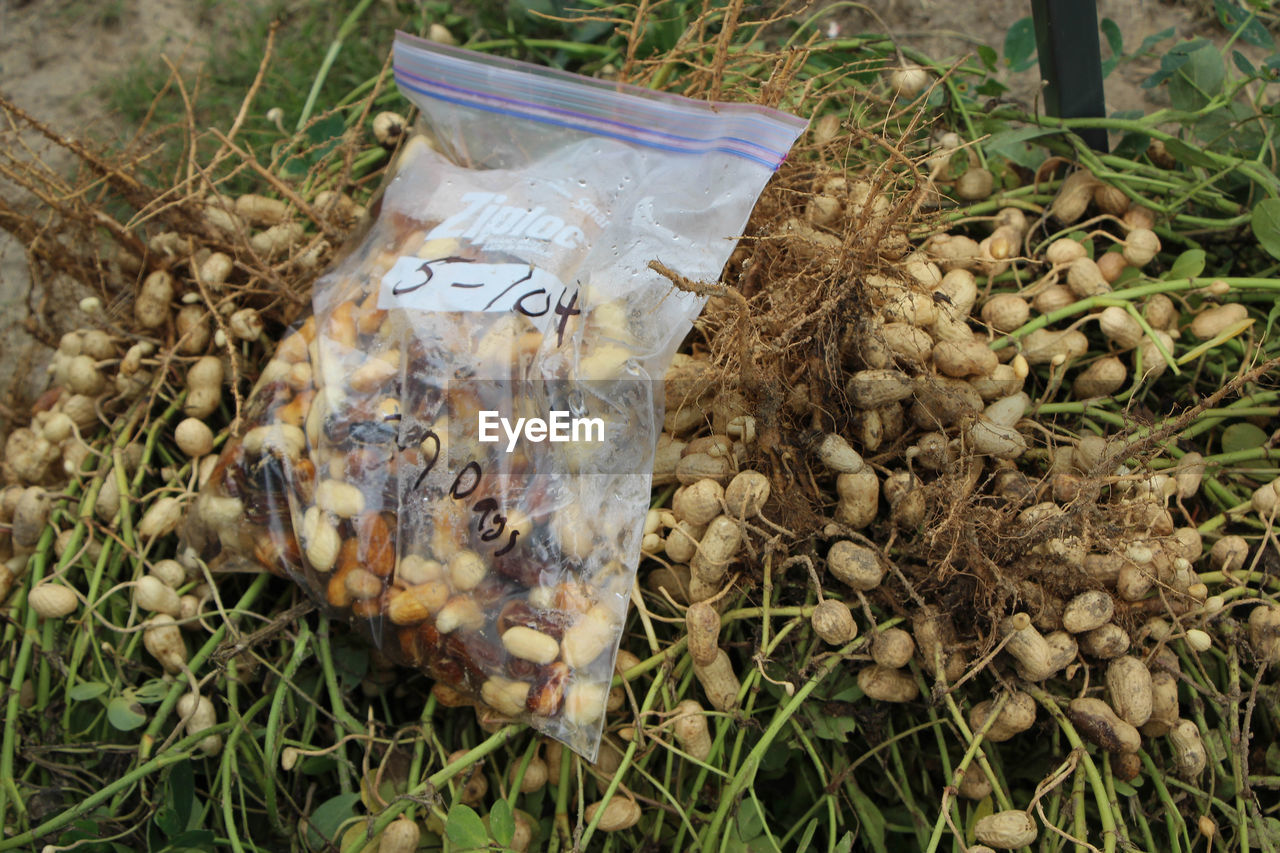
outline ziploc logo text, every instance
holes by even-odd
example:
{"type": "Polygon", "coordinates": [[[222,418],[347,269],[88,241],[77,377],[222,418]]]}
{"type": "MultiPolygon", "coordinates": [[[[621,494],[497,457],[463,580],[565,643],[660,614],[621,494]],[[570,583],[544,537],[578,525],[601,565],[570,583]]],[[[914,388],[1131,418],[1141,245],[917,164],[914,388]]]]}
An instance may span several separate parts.
{"type": "Polygon", "coordinates": [[[575,249],[583,247],[587,238],[582,229],[547,211],[545,207],[539,206],[530,209],[514,205],[506,205],[507,197],[501,194],[486,192],[468,192],[461,197],[465,208],[444,220],[429,233],[428,238],[446,238],[465,239],[481,246],[491,238],[522,238],[548,242],[566,249],[575,249]]]}

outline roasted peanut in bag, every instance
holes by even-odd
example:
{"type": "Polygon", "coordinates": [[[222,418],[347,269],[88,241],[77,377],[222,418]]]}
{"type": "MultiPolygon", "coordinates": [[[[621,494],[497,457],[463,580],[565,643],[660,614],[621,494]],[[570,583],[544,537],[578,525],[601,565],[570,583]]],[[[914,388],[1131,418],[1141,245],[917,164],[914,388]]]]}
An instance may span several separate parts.
{"type": "Polygon", "coordinates": [[[366,235],[314,285],[313,314],[283,339],[248,400],[241,438],[230,443],[194,505],[186,537],[214,570],[265,568],[296,580],[330,613],[347,617],[393,660],[422,670],[500,714],[527,722],[593,760],[636,567],[663,404],[661,377],[705,300],[677,290],[648,267],[656,259],[694,280],[716,280],[765,182],[805,125],[799,119],[762,107],[700,102],[443,47],[400,34],[395,43],[395,82],[422,113],[415,133],[404,145],[366,235]]]}

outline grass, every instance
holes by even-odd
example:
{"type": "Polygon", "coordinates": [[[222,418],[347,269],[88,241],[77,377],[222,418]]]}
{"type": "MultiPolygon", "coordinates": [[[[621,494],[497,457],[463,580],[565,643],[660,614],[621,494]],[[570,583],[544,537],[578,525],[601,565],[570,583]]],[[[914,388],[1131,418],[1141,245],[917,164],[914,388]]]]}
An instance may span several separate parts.
{"type": "MultiPolygon", "coordinates": [[[[274,58],[263,81],[255,110],[247,119],[242,138],[256,150],[265,150],[282,139],[280,128],[266,114],[273,108],[282,112],[280,125],[291,130],[302,113],[321,59],[348,14],[360,4],[355,0],[301,3],[272,0],[258,4],[222,4],[205,0],[198,12],[200,38],[191,51],[206,58],[195,64],[199,72],[183,69],[192,122],[196,128],[229,125],[257,74],[272,26],[277,26],[274,58]]],[[[319,93],[319,104],[331,104],[377,74],[386,60],[395,28],[421,33],[436,20],[429,5],[370,3],[359,20],[358,37],[346,39],[319,93]]],[[[162,136],[186,125],[189,105],[174,84],[170,69],[154,56],[139,56],[131,67],[101,85],[107,104],[130,125],[162,136]]],[[[155,176],[172,175],[182,153],[168,149],[153,166],[155,176]]]]}

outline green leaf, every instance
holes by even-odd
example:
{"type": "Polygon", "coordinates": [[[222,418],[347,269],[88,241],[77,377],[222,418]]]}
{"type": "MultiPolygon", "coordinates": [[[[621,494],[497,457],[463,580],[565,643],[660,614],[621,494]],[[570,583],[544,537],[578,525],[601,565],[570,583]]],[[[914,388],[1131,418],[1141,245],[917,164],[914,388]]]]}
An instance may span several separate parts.
{"type": "Polygon", "coordinates": [[[973,844],[976,840],[975,832],[975,828],[978,821],[994,813],[994,803],[991,795],[988,795],[977,803],[976,807],[970,812],[967,818],[967,825],[965,831],[966,839],[969,844],[973,844]]]}
{"type": "Polygon", "coordinates": [[[214,848],[215,835],[212,831],[205,829],[198,829],[184,832],[170,840],[170,845],[166,849],[166,853],[181,853],[201,851],[207,851],[214,848]]]}
{"type": "Polygon", "coordinates": [[[1222,451],[1228,453],[1249,450],[1264,446],[1268,440],[1268,435],[1263,429],[1249,422],[1237,422],[1225,428],[1222,433],[1221,438],[1222,451]]]}
{"type": "Polygon", "coordinates": [[[1175,33],[1175,29],[1170,27],[1153,34],[1144,39],[1135,55],[1144,53],[1149,49],[1153,47],[1160,42],[1173,37],[1175,33]]]}
{"type": "Polygon", "coordinates": [[[146,704],[162,701],[168,694],[170,686],[160,679],[153,679],[134,689],[133,694],[136,701],[146,704]]]}
{"type": "Polygon", "coordinates": [[[1176,259],[1165,277],[1165,280],[1169,280],[1198,277],[1203,271],[1206,264],[1206,254],[1204,250],[1192,249],[1184,252],[1176,259]]]}
{"type": "Polygon", "coordinates": [[[125,732],[134,730],[147,722],[147,718],[140,705],[131,701],[123,695],[112,699],[107,706],[107,713],[110,724],[120,731],[125,732]]]}
{"type": "Polygon", "coordinates": [[[1146,151],[1150,143],[1150,137],[1145,134],[1131,132],[1123,135],[1114,150],[1115,156],[1122,157],[1126,159],[1137,159],[1142,153],[1146,151]]]}
{"type": "Polygon", "coordinates": [[[1015,72],[1026,70],[1036,63],[1035,57],[1037,48],[1033,21],[1031,17],[1024,17],[1014,22],[1007,32],[1003,44],[1003,50],[1006,64],[1015,72]]]}
{"type": "Polygon", "coordinates": [[[153,818],[153,823],[170,839],[182,833],[184,825],[172,804],[166,802],[160,805],[153,818]]]}
{"type": "Polygon", "coordinates": [[[450,808],[445,826],[445,832],[449,839],[462,850],[484,849],[488,846],[488,836],[482,820],[474,810],[465,804],[457,803],[450,808]]]}
{"type": "Polygon", "coordinates": [[[1160,56],[1160,66],[1159,70],[1144,80],[1140,87],[1145,88],[1151,88],[1171,78],[1176,71],[1189,61],[1189,52],[1179,49],[1180,46],[1176,46],[1160,56]]]}
{"type": "Polygon", "coordinates": [[[823,713],[821,709],[815,709],[814,713],[808,715],[811,726],[810,733],[817,738],[845,743],[849,739],[845,736],[857,730],[857,722],[849,717],[832,715],[823,713]]]}
{"type": "Polygon", "coordinates": [[[173,765],[169,771],[166,785],[168,792],[161,809],[157,815],[156,824],[172,839],[188,829],[195,802],[194,774],[191,760],[186,760],[173,765]],[[165,816],[164,823],[161,819],[161,814],[165,816]]]}
{"type": "Polygon", "coordinates": [[[1113,779],[1113,784],[1117,793],[1123,796],[1134,796],[1138,792],[1131,785],[1119,779],[1113,779]]]}
{"type": "Polygon", "coordinates": [[[504,799],[498,799],[490,809],[489,818],[489,828],[494,840],[504,847],[510,846],[515,830],[514,818],[509,803],[504,799]]]}
{"type": "Polygon", "coordinates": [[[1119,289],[1120,285],[1131,282],[1135,282],[1142,276],[1142,272],[1137,267],[1127,266],[1112,283],[1113,289],[1119,289]]]}
{"type": "Polygon", "coordinates": [[[754,800],[749,799],[743,801],[739,807],[736,822],[739,837],[745,842],[749,842],[763,834],[764,818],[760,812],[759,807],[754,800]]]}
{"type": "Polygon", "coordinates": [[[332,842],[336,842],[339,829],[344,822],[356,815],[355,807],[359,801],[359,793],[349,793],[339,794],[327,800],[315,808],[307,820],[307,830],[313,849],[323,849],[332,842]]]}
{"type": "Polygon", "coordinates": [[[331,641],[331,647],[334,669],[341,684],[348,690],[354,690],[367,675],[369,664],[369,656],[368,649],[359,644],[354,637],[341,636],[331,641]]]}
{"type": "Polygon", "coordinates": [[[100,682],[80,682],[67,691],[67,698],[73,701],[84,701],[98,697],[109,690],[107,684],[100,682]]]}
{"type": "Polygon", "coordinates": [[[851,853],[854,840],[854,836],[852,832],[847,832],[839,841],[834,849],[834,853],[851,853]]]}
{"type": "Polygon", "coordinates": [[[1268,770],[1271,774],[1276,774],[1280,775],[1280,743],[1272,742],[1267,748],[1265,755],[1265,763],[1268,770]]]}
{"type": "Polygon", "coordinates": [[[1280,258],[1280,199],[1269,198],[1260,201],[1253,206],[1251,218],[1251,227],[1255,237],[1263,249],[1273,257],[1280,258]]]}
{"type": "Polygon", "coordinates": [[[795,848],[798,851],[803,851],[811,849],[810,844],[818,828],[819,823],[817,818],[813,818],[806,826],[806,828],[795,848]]]}
{"type": "Polygon", "coordinates": [[[1175,109],[1192,111],[1202,109],[1215,96],[1221,92],[1225,77],[1225,70],[1222,58],[1216,47],[1206,43],[1189,52],[1187,61],[1179,67],[1170,79],[1169,88],[1170,100],[1175,109]]]}
{"type": "Polygon", "coordinates": [[[1032,141],[1042,137],[1059,133],[1057,129],[1043,128],[1021,128],[1014,130],[1002,131],[991,135],[985,144],[984,149],[988,154],[1004,158],[1016,164],[1033,170],[1044,161],[1043,151],[1032,145],[1032,141]]]}
{"type": "Polygon", "coordinates": [[[795,761],[800,760],[803,756],[798,745],[779,739],[770,744],[768,748],[760,760],[760,772],[774,778],[794,769],[795,761]]]}
{"type": "Polygon", "coordinates": [[[1245,42],[1254,46],[1274,50],[1275,46],[1274,40],[1264,24],[1259,19],[1257,15],[1252,15],[1244,9],[1225,0],[1214,0],[1215,11],[1222,25],[1245,42]]]}
{"type": "Polygon", "coordinates": [[[885,843],[885,819],[877,806],[855,784],[850,787],[854,807],[860,822],[864,837],[876,853],[888,853],[885,843]]]}
{"type": "Polygon", "coordinates": [[[1232,55],[1233,62],[1238,70],[1250,77],[1257,75],[1257,70],[1253,63],[1238,50],[1233,50],[1232,55]]]}
{"type": "Polygon", "coordinates": [[[1123,55],[1123,37],[1120,28],[1116,22],[1109,18],[1105,18],[1100,21],[1100,29],[1107,42],[1113,57],[1119,57],[1123,55]]]}
{"type": "Polygon", "coordinates": [[[1171,138],[1164,142],[1166,150],[1180,162],[1187,165],[1211,168],[1215,167],[1215,162],[1200,149],[1195,147],[1180,140],[1171,138]]]}
{"type": "Polygon", "coordinates": [[[298,766],[298,770],[305,775],[318,776],[324,775],[333,771],[337,765],[337,760],[330,756],[307,756],[298,766]]]}
{"type": "Polygon", "coordinates": [[[975,94],[987,97],[997,97],[1010,90],[1008,87],[993,78],[989,78],[974,89],[975,94]]]}
{"type": "Polygon", "coordinates": [[[987,70],[994,71],[997,69],[998,56],[995,50],[986,44],[978,46],[977,51],[979,59],[987,70]]]}

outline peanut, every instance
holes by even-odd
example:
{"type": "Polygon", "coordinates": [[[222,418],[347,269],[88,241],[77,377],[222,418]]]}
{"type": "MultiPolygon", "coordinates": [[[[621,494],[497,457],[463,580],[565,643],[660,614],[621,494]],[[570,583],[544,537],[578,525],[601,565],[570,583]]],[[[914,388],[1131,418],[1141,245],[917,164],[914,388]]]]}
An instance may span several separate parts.
{"type": "Polygon", "coordinates": [[[481,687],[481,699],[496,711],[508,717],[515,717],[523,714],[530,687],[528,683],[498,676],[493,676],[486,680],[481,687]]]}
{"type": "Polygon", "coordinates": [[[177,618],[181,613],[181,605],[177,592],[154,576],[148,575],[139,579],[134,586],[133,595],[133,600],[142,610],[167,614],[177,618]]]}
{"type": "Polygon", "coordinates": [[[1112,705],[1121,719],[1135,727],[1140,727],[1149,720],[1153,711],[1152,677],[1146,666],[1137,658],[1130,656],[1122,656],[1112,660],[1107,667],[1106,680],[1112,705]]]}
{"type": "Polygon", "coordinates": [[[720,711],[729,712],[737,708],[737,697],[741,686],[726,652],[721,649],[717,651],[716,657],[710,665],[702,666],[695,663],[693,669],[701,684],[711,705],[720,711]]]}
{"type": "Polygon", "coordinates": [[[1150,736],[1159,736],[1168,734],[1177,723],[1179,711],[1177,682],[1175,676],[1168,672],[1162,670],[1151,674],[1151,712],[1146,722],[1141,727],[1141,733],[1150,736]]]}
{"type": "Polygon", "coordinates": [[[707,583],[715,583],[723,577],[729,565],[736,556],[741,545],[742,537],[741,527],[735,520],[727,516],[721,515],[712,521],[708,526],[700,541],[697,552],[690,561],[690,567],[696,577],[707,583]]]}
{"type": "Polygon", "coordinates": [[[317,508],[342,518],[352,518],[362,513],[365,508],[365,497],[357,486],[337,480],[328,479],[320,482],[315,488],[315,502],[317,508]]]}
{"type": "Polygon", "coordinates": [[[1095,698],[1078,698],[1071,701],[1068,707],[1068,716],[1075,727],[1087,738],[1107,751],[1130,753],[1135,752],[1140,748],[1141,738],[1136,728],[1119,718],[1106,702],[1095,698]]]}
{"type": "Polygon", "coordinates": [[[1127,633],[1121,628],[1113,623],[1107,623],[1095,629],[1082,633],[1078,639],[1080,648],[1084,653],[1100,659],[1111,659],[1124,654],[1128,651],[1130,644],[1130,639],[1127,633]]]}
{"type": "Polygon", "coordinates": [[[1029,616],[1024,613],[1017,613],[1005,618],[1000,624],[1001,633],[1006,639],[1005,650],[1020,662],[1028,680],[1041,681],[1054,674],[1052,652],[1044,638],[1032,624],[1029,616]]]}
{"type": "Polygon", "coordinates": [[[615,628],[616,622],[613,612],[603,605],[594,605],[566,630],[561,642],[563,660],[570,668],[577,669],[587,666],[604,652],[616,639],[615,628]]]}
{"type": "Polygon", "coordinates": [[[75,611],[79,604],[79,600],[74,591],[58,583],[46,581],[37,585],[30,590],[27,597],[28,606],[42,619],[58,619],[66,617],[75,611]]]}
{"type": "Polygon", "coordinates": [[[857,680],[859,687],[869,698],[879,701],[900,703],[914,700],[919,694],[919,689],[911,674],[903,670],[873,664],[858,671],[857,680]]]}
{"type": "Polygon", "coordinates": [[[857,627],[849,607],[842,602],[829,599],[817,605],[811,615],[811,623],[815,633],[829,645],[841,646],[853,640],[857,634],[857,627]]]}
{"type": "Polygon", "coordinates": [[[719,653],[718,641],[720,626],[720,616],[714,607],[704,602],[697,602],[688,607],[685,618],[690,656],[695,664],[703,666],[712,665],[719,653]]]}
{"type": "Polygon", "coordinates": [[[762,473],[752,470],[744,470],[735,475],[724,492],[724,500],[730,515],[736,518],[751,518],[758,515],[769,498],[771,490],[769,479],[762,473]]]}
{"type": "Polygon", "coordinates": [[[639,822],[642,812],[640,805],[636,801],[617,794],[606,803],[598,802],[589,804],[584,813],[584,819],[588,823],[598,818],[596,825],[598,829],[604,832],[615,832],[630,828],[639,822]]]}
{"type": "Polygon", "coordinates": [[[696,700],[683,700],[676,707],[673,727],[675,736],[685,752],[700,761],[706,761],[710,754],[712,745],[706,716],[701,705],[696,700]]]}
{"type": "Polygon", "coordinates": [[[906,631],[899,628],[890,628],[876,634],[872,642],[871,651],[873,660],[881,666],[892,669],[898,669],[906,666],[915,652],[915,644],[910,634],[906,631]]]}
{"type": "Polygon", "coordinates": [[[978,820],[974,826],[974,835],[981,842],[994,848],[1011,850],[1030,845],[1036,840],[1038,833],[1034,820],[1026,812],[1015,810],[1007,810],[988,815],[978,820]]]}
{"type": "Polygon", "coordinates": [[[1100,590],[1090,590],[1076,596],[1068,602],[1062,616],[1062,624],[1064,629],[1074,634],[1084,633],[1100,627],[1110,621],[1114,611],[1114,601],[1110,595],[1100,590]]]}
{"type": "Polygon", "coordinates": [[[166,614],[157,614],[144,623],[143,642],[146,649],[162,666],[170,674],[179,674],[186,665],[187,655],[185,644],[173,617],[166,614]]]}
{"type": "MultiPolygon", "coordinates": [[[[1016,735],[1028,730],[1034,723],[1036,715],[1035,701],[1028,694],[1018,691],[1010,694],[996,719],[987,730],[986,739],[995,742],[1007,741],[1016,735]]],[[[994,707],[994,700],[985,700],[977,705],[970,711],[969,720],[970,726],[975,732],[984,727],[994,707]]]]}
{"type": "Polygon", "coordinates": [[[875,552],[868,548],[846,540],[840,540],[832,545],[827,556],[827,566],[835,577],[853,589],[863,591],[875,589],[883,579],[884,571],[875,552]]]}
{"type": "Polygon", "coordinates": [[[564,722],[574,726],[583,727],[594,723],[604,715],[608,689],[607,684],[577,682],[571,685],[565,693],[563,715],[564,722]]]}
{"type": "Polygon", "coordinates": [[[552,637],[539,631],[523,626],[514,626],[502,634],[502,643],[507,652],[515,657],[542,665],[549,664],[560,655],[559,643],[552,637]]]}
{"type": "Polygon", "coordinates": [[[453,595],[436,614],[436,627],[440,634],[450,633],[456,630],[471,631],[479,630],[485,624],[485,614],[473,598],[465,594],[453,595]]]}
{"type": "Polygon", "coordinates": [[[721,504],[725,495],[725,488],[714,479],[703,479],[677,490],[672,500],[672,510],[678,519],[686,521],[695,526],[706,526],[721,513],[721,504]]]}
{"type": "MultiPolygon", "coordinates": [[[[178,699],[177,710],[180,716],[185,722],[187,735],[197,735],[215,726],[217,722],[216,711],[212,702],[205,696],[187,692],[178,699]]],[[[198,743],[198,748],[205,756],[215,756],[222,750],[222,736],[215,734],[204,738],[198,743]]]]}
{"type": "Polygon", "coordinates": [[[1207,754],[1199,730],[1194,722],[1187,720],[1181,720],[1174,725],[1168,735],[1173,752],[1175,766],[1180,774],[1186,777],[1196,777],[1202,773],[1207,763],[1207,754]]]}

